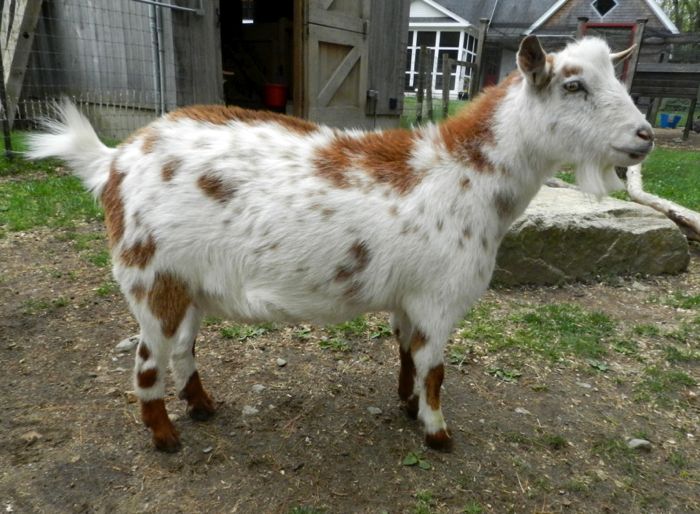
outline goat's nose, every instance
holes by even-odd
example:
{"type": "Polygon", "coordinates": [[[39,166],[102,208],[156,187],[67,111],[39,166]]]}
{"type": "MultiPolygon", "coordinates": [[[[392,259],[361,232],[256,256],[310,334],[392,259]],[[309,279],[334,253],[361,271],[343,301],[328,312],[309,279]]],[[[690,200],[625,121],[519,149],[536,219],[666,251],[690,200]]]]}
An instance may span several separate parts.
{"type": "Polygon", "coordinates": [[[652,129],[650,125],[646,124],[637,129],[636,136],[645,141],[652,142],[654,141],[654,134],[652,129]]]}

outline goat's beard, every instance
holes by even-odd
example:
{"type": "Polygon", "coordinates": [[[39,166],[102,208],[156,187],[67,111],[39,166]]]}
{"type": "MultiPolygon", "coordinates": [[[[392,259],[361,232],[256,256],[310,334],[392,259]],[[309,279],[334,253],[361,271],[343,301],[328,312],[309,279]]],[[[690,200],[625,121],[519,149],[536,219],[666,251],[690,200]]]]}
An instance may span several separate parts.
{"type": "Polygon", "coordinates": [[[582,192],[593,195],[599,200],[611,192],[625,188],[624,184],[617,175],[613,166],[604,167],[599,164],[591,163],[585,163],[578,166],[576,172],[576,180],[582,192]]]}

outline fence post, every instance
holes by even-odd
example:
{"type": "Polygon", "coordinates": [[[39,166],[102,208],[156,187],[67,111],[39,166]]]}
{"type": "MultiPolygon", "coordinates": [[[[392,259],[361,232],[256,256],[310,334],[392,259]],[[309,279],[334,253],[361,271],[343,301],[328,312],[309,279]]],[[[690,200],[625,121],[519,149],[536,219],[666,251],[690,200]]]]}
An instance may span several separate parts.
{"type": "Polygon", "coordinates": [[[0,102],[2,103],[3,117],[2,121],[4,140],[4,152],[6,158],[11,159],[12,157],[12,148],[10,131],[9,112],[8,114],[9,107],[7,101],[4,76],[5,78],[4,70],[2,48],[2,38],[0,38],[0,102]]]}
{"type": "Polygon", "coordinates": [[[433,70],[434,56],[434,51],[428,51],[430,67],[430,71],[427,74],[426,96],[427,110],[427,116],[430,121],[433,121],[433,89],[434,74],[433,70]]]}
{"type": "Polygon", "coordinates": [[[470,85],[469,97],[470,101],[474,98],[480,89],[482,74],[482,61],[487,31],[490,20],[487,18],[480,18],[480,24],[477,45],[477,52],[475,61],[475,65],[472,69],[470,85]]]}
{"type": "Polygon", "coordinates": [[[423,99],[425,80],[425,75],[427,60],[427,48],[425,45],[421,45],[420,49],[419,60],[418,89],[416,97],[416,124],[420,124],[422,121],[423,99]]]}
{"type": "Polygon", "coordinates": [[[451,76],[452,64],[452,59],[445,54],[443,55],[442,68],[443,81],[442,88],[442,116],[444,120],[448,117],[449,109],[449,88],[451,76]]]}

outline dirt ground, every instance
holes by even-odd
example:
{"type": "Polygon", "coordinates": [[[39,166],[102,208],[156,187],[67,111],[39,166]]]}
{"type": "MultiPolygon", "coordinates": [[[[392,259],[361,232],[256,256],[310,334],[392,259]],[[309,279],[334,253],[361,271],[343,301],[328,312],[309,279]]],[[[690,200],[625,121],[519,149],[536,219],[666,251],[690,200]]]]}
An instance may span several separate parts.
{"type": "MultiPolygon", "coordinates": [[[[397,394],[398,353],[395,342],[383,332],[387,316],[370,316],[368,330],[350,335],[344,352],[328,346],[329,331],[310,326],[277,326],[231,339],[222,336],[231,325],[213,319],[202,331],[197,344],[199,372],[218,403],[217,416],[205,423],[191,421],[171,389],[166,404],[181,434],[184,449],[173,456],[154,452],[131,390],[132,353],[117,353],[115,344],[138,330],[105,264],[95,257],[105,248],[101,223],[90,223],[69,231],[42,229],[9,234],[0,241],[0,407],[0,511],[21,513],[104,512],[376,513],[486,512],[667,513],[700,512],[700,405],[697,400],[700,366],[697,357],[671,362],[663,357],[662,337],[648,337],[634,327],[651,326],[670,333],[679,327],[700,327],[697,307],[680,308],[662,300],[675,294],[700,295],[700,249],[693,245],[689,271],[677,276],[624,278],[599,284],[489,291],[485,300],[504,316],[515,307],[569,303],[608,314],[619,326],[620,333],[635,334],[639,352],[608,352],[604,370],[572,355],[554,363],[537,354],[515,351],[493,352],[483,340],[463,341],[456,331],[451,345],[467,345],[465,359],[447,365],[442,404],[456,443],[452,454],[437,453],[423,447],[420,427],[401,412],[397,394]],[[639,396],[639,387],[650,368],[684,373],[696,382],[639,396]],[[627,439],[640,436],[652,443],[650,451],[628,450],[627,439]],[[402,464],[412,452],[424,466],[402,464]],[[519,378],[493,371],[518,368],[519,378]]],[[[690,351],[698,351],[697,336],[689,337],[690,351]]]]}

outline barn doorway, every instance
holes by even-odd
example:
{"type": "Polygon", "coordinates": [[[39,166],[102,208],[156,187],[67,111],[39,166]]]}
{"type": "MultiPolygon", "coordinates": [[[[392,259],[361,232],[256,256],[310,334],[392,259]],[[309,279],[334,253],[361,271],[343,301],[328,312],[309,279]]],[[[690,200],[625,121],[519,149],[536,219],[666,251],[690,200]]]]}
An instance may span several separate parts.
{"type": "Polygon", "coordinates": [[[275,110],[281,112],[293,113],[292,105],[294,81],[294,32],[293,28],[294,2],[274,0],[228,0],[220,2],[220,22],[224,100],[227,105],[235,105],[247,108],[275,110]]]}

